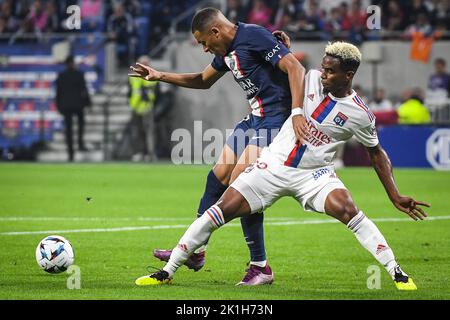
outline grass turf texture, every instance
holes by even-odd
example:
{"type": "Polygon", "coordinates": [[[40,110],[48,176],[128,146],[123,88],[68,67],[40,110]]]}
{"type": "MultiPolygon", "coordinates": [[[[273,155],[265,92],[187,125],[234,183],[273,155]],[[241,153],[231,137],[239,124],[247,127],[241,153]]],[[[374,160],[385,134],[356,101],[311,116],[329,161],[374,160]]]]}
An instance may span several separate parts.
{"type": "MultiPolygon", "coordinates": [[[[305,213],[292,198],[283,198],[266,211],[265,230],[266,247],[269,261],[275,273],[275,285],[258,287],[234,287],[242,277],[248,257],[247,250],[238,221],[214,233],[209,245],[205,267],[196,273],[183,267],[176,274],[173,285],[160,287],[138,287],[134,285],[135,278],[148,273],[146,266],[162,267],[163,263],[152,257],[152,248],[173,248],[194,217],[204,186],[209,166],[136,165],[127,164],[75,165],[1,164],[0,172],[0,299],[450,299],[450,220],[438,220],[422,222],[407,221],[408,217],[395,209],[389,201],[373,170],[363,168],[339,170],[339,175],[351,192],[358,206],[371,218],[405,218],[402,222],[385,221],[376,223],[393,249],[400,264],[413,278],[420,290],[413,292],[399,292],[381,266],[381,290],[367,289],[368,267],[377,264],[371,255],[362,248],[349,230],[340,223],[282,225],[288,221],[332,220],[326,216],[315,213],[305,213]],[[9,235],[5,232],[54,231],[70,240],[75,250],[75,264],[81,268],[81,290],[68,290],[65,285],[69,274],[50,275],[41,270],[35,261],[34,252],[39,241],[51,233],[9,235]],[[102,228],[179,225],[178,228],[155,229],[109,232],[62,232],[66,230],[102,228]]],[[[394,171],[401,192],[432,204],[428,212],[433,217],[450,215],[448,208],[450,173],[425,170],[399,170],[394,171]]]]}

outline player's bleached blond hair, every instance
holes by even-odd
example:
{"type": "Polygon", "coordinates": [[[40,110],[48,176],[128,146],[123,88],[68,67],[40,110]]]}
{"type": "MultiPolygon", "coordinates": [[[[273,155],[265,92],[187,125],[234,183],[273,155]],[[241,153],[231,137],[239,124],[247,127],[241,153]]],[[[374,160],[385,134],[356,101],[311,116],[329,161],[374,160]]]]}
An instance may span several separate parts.
{"type": "Polygon", "coordinates": [[[350,43],[341,41],[337,41],[332,43],[330,41],[325,48],[325,54],[340,59],[343,65],[344,70],[348,70],[356,72],[357,68],[358,68],[361,61],[362,57],[360,50],[354,45],[350,43]]]}

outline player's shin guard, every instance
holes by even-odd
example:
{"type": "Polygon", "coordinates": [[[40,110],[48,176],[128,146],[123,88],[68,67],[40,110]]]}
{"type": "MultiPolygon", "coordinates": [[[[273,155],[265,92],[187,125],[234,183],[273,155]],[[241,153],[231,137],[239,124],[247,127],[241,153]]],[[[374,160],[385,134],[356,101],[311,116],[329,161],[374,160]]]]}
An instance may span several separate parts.
{"type": "Polygon", "coordinates": [[[163,269],[169,273],[169,277],[172,277],[178,268],[184,264],[184,263],[194,251],[206,242],[214,231],[223,225],[225,222],[221,209],[215,205],[205,211],[204,215],[195,220],[189,227],[180,240],[178,244],[173,250],[168,262],[163,269]]]}
{"type": "Polygon", "coordinates": [[[360,244],[370,252],[380,264],[382,264],[392,277],[394,274],[394,269],[397,264],[393,252],[387,243],[385,239],[379,230],[373,222],[365,216],[363,212],[359,211],[357,215],[351,219],[347,225],[348,228],[353,231],[360,244]]]}
{"type": "Polygon", "coordinates": [[[241,218],[241,223],[245,239],[250,252],[251,259],[251,263],[260,267],[264,267],[266,263],[266,256],[264,240],[264,231],[263,226],[264,214],[261,212],[250,215],[241,218]]]}

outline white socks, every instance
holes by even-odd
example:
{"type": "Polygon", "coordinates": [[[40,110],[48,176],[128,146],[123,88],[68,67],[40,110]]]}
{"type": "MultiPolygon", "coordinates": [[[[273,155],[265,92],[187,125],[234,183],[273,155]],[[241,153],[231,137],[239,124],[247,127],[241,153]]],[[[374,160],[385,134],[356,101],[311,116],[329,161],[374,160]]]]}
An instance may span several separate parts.
{"type": "Polygon", "coordinates": [[[215,205],[206,210],[202,216],[196,219],[189,227],[180,240],[178,244],[173,250],[168,263],[162,268],[169,273],[169,277],[172,277],[178,268],[182,266],[192,253],[206,242],[214,231],[220,227],[225,223],[221,209],[215,205]]]}
{"type": "Polygon", "coordinates": [[[379,230],[373,222],[365,216],[363,212],[359,211],[357,215],[351,219],[347,225],[348,228],[353,231],[360,244],[370,252],[380,264],[382,264],[391,276],[394,277],[394,269],[397,265],[393,252],[387,243],[385,239],[379,230]]]}
{"type": "Polygon", "coordinates": [[[255,261],[257,262],[250,261],[250,264],[263,268],[267,265],[267,260],[262,260],[264,261],[255,261]]]}

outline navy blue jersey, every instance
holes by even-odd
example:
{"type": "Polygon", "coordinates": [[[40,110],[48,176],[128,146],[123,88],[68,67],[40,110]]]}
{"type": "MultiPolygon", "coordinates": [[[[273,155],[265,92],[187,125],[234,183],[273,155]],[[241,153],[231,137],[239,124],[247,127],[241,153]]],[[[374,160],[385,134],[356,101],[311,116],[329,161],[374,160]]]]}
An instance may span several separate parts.
{"type": "Polygon", "coordinates": [[[260,117],[291,113],[291,96],[288,78],[287,74],[280,70],[276,65],[280,61],[282,57],[289,53],[289,50],[273,36],[271,32],[261,26],[250,24],[238,23],[238,28],[234,39],[228,53],[224,56],[216,55],[212,63],[212,67],[218,71],[232,71],[236,81],[246,93],[253,114],[260,117]]]}

